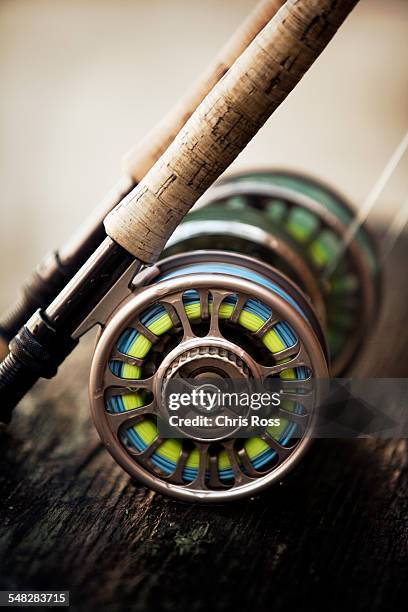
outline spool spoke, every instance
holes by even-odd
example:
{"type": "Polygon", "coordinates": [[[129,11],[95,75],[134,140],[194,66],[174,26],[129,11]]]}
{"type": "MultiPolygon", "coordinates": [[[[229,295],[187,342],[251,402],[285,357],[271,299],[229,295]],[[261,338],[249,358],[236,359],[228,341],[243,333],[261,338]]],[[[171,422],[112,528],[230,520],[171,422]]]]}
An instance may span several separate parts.
{"type": "Polygon", "coordinates": [[[210,474],[209,483],[210,487],[217,488],[228,488],[226,484],[222,483],[219,477],[218,462],[217,456],[213,455],[209,455],[209,468],[210,474]]]}
{"type": "Polygon", "coordinates": [[[148,414],[156,414],[157,410],[156,403],[153,401],[147,405],[117,413],[106,412],[106,416],[110,427],[113,433],[118,437],[119,435],[119,431],[123,428],[127,429],[128,428],[140,421],[142,416],[148,414]]]}
{"type": "Polygon", "coordinates": [[[189,453],[183,446],[180,454],[176,464],[176,467],[173,473],[167,476],[166,479],[175,483],[176,484],[184,484],[183,477],[183,473],[186,466],[187,461],[189,453]]]}
{"type": "Polygon", "coordinates": [[[270,329],[279,322],[279,318],[275,316],[272,314],[263,324],[257,331],[253,333],[254,337],[259,339],[263,338],[270,329]]]}
{"type": "Polygon", "coordinates": [[[264,379],[271,376],[275,376],[289,369],[292,369],[298,367],[306,366],[305,362],[301,359],[295,358],[283,363],[277,364],[270,366],[264,366],[260,365],[261,377],[264,379]]]}
{"type": "Polygon", "coordinates": [[[305,410],[306,414],[311,415],[316,407],[315,387],[314,389],[315,382],[310,376],[308,379],[302,380],[279,380],[280,390],[281,410],[285,410],[282,406],[282,401],[289,401],[295,404],[300,404],[305,410]]]}
{"type": "Polygon", "coordinates": [[[141,323],[141,321],[137,319],[138,320],[134,321],[133,325],[138,332],[153,344],[154,344],[159,341],[159,337],[155,334],[147,327],[141,323]]]}
{"type": "Polygon", "coordinates": [[[299,414],[286,410],[282,408],[278,408],[278,412],[280,416],[296,424],[301,430],[302,435],[306,430],[308,424],[309,418],[309,414],[307,413],[303,414],[299,414]]]}
{"type": "Polygon", "coordinates": [[[303,347],[298,344],[274,355],[274,358],[279,360],[284,359],[284,362],[275,364],[271,366],[264,366],[259,364],[262,378],[264,379],[270,376],[275,376],[287,370],[300,367],[310,367],[310,359],[303,347]]]}
{"type": "Polygon", "coordinates": [[[120,361],[128,365],[133,366],[141,367],[144,363],[144,359],[133,357],[122,352],[115,348],[113,352],[112,351],[111,359],[115,361],[120,361]]]}
{"type": "Polygon", "coordinates": [[[183,330],[183,340],[185,340],[196,337],[193,331],[183,303],[183,293],[178,293],[161,299],[161,301],[165,307],[168,305],[173,308],[177,315],[180,324],[183,330]]]}
{"type": "Polygon", "coordinates": [[[234,476],[234,486],[239,486],[245,483],[254,481],[253,479],[243,472],[238,462],[236,454],[234,448],[234,439],[226,441],[223,445],[227,453],[231,466],[232,471],[234,476]]]}
{"type": "Polygon", "coordinates": [[[162,304],[171,320],[172,323],[175,329],[182,327],[179,319],[173,306],[171,306],[168,304],[162,303],[164,304],[162,304]]]}
{"type": "Polygon", "coordinates": [[[201,320],[208,320],[210,315],[209,314],[208,289],[200,289],[198,290],[200,302],[201,320]]]}
{"type": "Polygon", "coordinates": [[[243,309],[245,305],[248,300],[248,296],[244,294],[240,294],[237,296],[237,300],[235,304],[234,309],[231,316],[229,320],[230,322],[235,324],[238,323],[239,318],[243,309]]]}
{"type": "Polygon", "coordinates": [[[207,443],[202,443],[200,442],[196,444],[199,453],[199,457],[198,472],[196,478],[185,488],[200,489],[207,489],[205,480],[206,480],[207,463],[209,444],[207,443]]]}
{"type": "Polygon", "coordinates": [[[318,383],[310,375],[304,379],[279,379],[279,386],[282,393],[289,394],[303,393],[305,394],[313,392],[315,387],[318,383]]]}
{"type": "Polygon", "coordinates": [[[115,387],[128,389],[130,391],[136,391],[142,389],[147,389],[151,390],[153,385],[154,380],[154,376],[146,378],[136,379],[128,379],[120,377],[116,375],[109,369],[105,373],[105,378],[104,383],[105,388],[115,388],[115,387]]]}
{"type": "Polygon", "coordinates": [[[230,292],[218,290],[211,290],[212,299],[212,303],[210,324],[210,328],[208,334],[210,336],[221,337],[222,335],[219,328],[219,315],[220,307],[223,301],[230,293],[230,292]]]}
{"type": "Polygon", "coordinates": [[[142,451],[136,452],[137,456],[141,459],[149,459],[162,443],[164,441],[162,437],[158,436],[142,451]]]}
{"type": "Polygon", "coordinates": [[[291,453],[292,449],[285,447],[278,442],[266,431],[260,435],[261,439],[267,443],[269,447],[277,453],[280,462],[287,458],[291,453]]]}
{"type": "MultiPolygon", "coordinates": [[[[302,393],[290,392],[288,393],[281,390],[280,395],[280,400],[290,401],[303,407],[305,411],[305,415],[311,415],[315,408],[315,400],[314,393],[302,393]]],[[[279,409],[285,413],[293,414],[289,411],[285,411],[284,407],[279,409]]],[[[299,417],[304,415],[296,415],[299,417]]]]}
{"type": "Polygon", "coordinates": [[[251,461],[245,448],[241,448],[238,452],[238,455],[241,461],[246,473],[250,476],[255,477],[259,477],[259,473],[253,466],[251,461]]]}
{"type": "Polygon", "coordinates": [[[295,355],[299,354],[300,350],[300,343],[298,339],[295,344],[292,346],[276,353],[274,353],[274,358],[276,361],[280,361],[286,359],[287,359],[295,355]]]}

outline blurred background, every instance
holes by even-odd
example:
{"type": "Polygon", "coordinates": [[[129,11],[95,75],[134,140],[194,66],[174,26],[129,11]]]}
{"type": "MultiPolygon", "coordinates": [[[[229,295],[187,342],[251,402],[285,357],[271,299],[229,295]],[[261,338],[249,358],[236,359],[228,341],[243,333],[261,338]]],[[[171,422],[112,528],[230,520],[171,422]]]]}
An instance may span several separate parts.
{"type": "MultiPolygon", "coordinates": [[[[121,158],[174,104],[254,6],[257,0],[206,0],[200,3],[174,0],[1,0],[0,7],[0,173],[1,197],[0,250],[0,310],[12,302],[23,279],[48,250],[58,247],[78,226],[120,175],[121,158]]],[[[362,0],[334,40],[293,93],[236,161],[232,169],[277,166],[307,171],[331,183],[359,207],[408,127],[408,4],[406,0],[362,0]]],[[[388,224],[408,195],[408,160],[406,155],[381,197],[373,213],[374,222],[388,224]]]]}

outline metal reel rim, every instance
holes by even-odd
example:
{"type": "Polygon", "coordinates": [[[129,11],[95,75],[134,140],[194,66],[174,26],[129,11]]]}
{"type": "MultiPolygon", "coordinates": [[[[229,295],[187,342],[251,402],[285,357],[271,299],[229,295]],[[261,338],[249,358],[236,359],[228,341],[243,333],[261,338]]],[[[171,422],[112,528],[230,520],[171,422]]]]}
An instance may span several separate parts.
{"type": "MultiPolygon", "coordinates": [[[[178,486],[148,472],[131,457],[107,424],[104,388],[101,382],[104,378],[104,373],[110,357],[113,346],[120,334],[135,317],[136,312],[141,312],[153,302],[157,294],[164,296],[169,289],[172,294],[181,288],[174,290],[174,279],[169,279],[147,288],[129,299],[113,317],[107,326],[110,330],[105,329],[101,336],[92,362],[89,391],[92,417],[102,441],[112,456],[131,476],[135,477],[147,486],[161,493],[187,501],[218,502],[240,498],[259,491],[267,487],[278,479],[298,462],[308,446],[310,439],[304,436],[290,455],[268,474],[253,481],[224,491],[214,490],[190,490],[185,486],[178,486]],[[138,306],[138,311],[134,307],[135,302],[138,306]]],[[[243,284],[253,291],[252,283],[219,275],[218,279],[213,275],[201,275],[201,284],[216,285],[225,290],[226,280],[231,282],[229,289],[232,293],[241,289],[243,284]]],[[[267,302],[277,302],[276,297],[288,307],[290,323],[299,336],[299,315],[295,309],[281,298],[272,293],[267,302]]],[[[323,354],[318,341],[311,327],[306,321],[302,321],[310,335],[309,341],[319,353],[320,365],[325,363],[323,354]]],[[[193,285],[197,286],[197,279],[192,283],[191,274],[184,277],[178,277],[184,291],[189,289],[193,285]]],[[[327,377],[327,369],[321,365],[316,378],[327,377]]]]}
{"type": "MultiPolygon", "coordinates": [[[[250,168],[244,171],[239,171],[228,173],[217,181],[214,186],[223,185],[229,182],[233,182],[249,175],[255,177],[262,175],[269,174],[273,177],[279,175],[300,180],[316,188],[327,192],[332,199],[337,201],[348,213],[351,217],[355,216],[356,212],[355,208],[349,199],[339,190],[324,180],[308,172],[294,168],[287,168],[276,166],[278,167],[250,168]]],[[[377,256],[379,251],[379,245],[369,226],[365,224],[363,229],[372,251],[373,255],[377,256]]]]}

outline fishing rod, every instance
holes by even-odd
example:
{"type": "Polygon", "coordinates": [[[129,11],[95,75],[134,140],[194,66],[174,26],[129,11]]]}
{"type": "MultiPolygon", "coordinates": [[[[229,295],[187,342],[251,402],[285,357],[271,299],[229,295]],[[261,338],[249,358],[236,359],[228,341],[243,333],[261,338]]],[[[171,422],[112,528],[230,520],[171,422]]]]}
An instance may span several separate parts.
{"type": "MultiPolygon", "coordinates": [[[[36,311],[10,342],[10,352],[0,366],[0,419],[7,423],[16,404],[40,377],[51,378],[84,333],[97,324],[102,327],[92,363],[89,392],[93,419],[103,442],[122,468],[156,490],[187,500],[218,501],[254,493],[275,481],[298,462],[309,444],[308,428],[313,418],[313,398],[300,387],[312,379],[326,379],[329,371],[340,371],[357,354],[363,329],[372,323],[376,305],[378,271],[375,267],[375,252],[369,233],[361,226],[347,246],[341,264],[328,282],[323,273],[336,254],[355,213],[345,200],[330,188],[310,178],[282,171],[238,175],[210,188],[284,100],[327,45],[357,0],[289,0],[253,39],[210,90],[190,104],[188,116],[181,119],[181,129],[156,162],[154,153],[143,169],[148,174],[132,178],[138,183],[103,217],[104,236],[82,266],[50,303],[36,311]],[[198,381],[206,374],[221,380],[263,381],[276,376],[283,388],[280,425],[273,435],[267,431],[238,445],[229,429],[222,438],[204,439],[182,430],[183,438],[163,438],[156,425],[166,391],[173,382],[192,378],[198,381]],[[185,217],[200,197],[200,206],[185,217]]],[[[143,145],[134,155],[139,169],[145,149],[143,145]]]]}
{"type": "Polygon", "coordinates": [[[47,307],[106,237],[103,223],[105,217],[138,183],[164,152],[196,108],[211,89],[227,71],[242,52],[283,5],[285,0],[262,0],[224,46],[211,64],[187,93],[165,117],[124,158],[124,174],[95,210],[74,235],[58,251],[48,254],[38,266],[23,288],[21,299],[14,305],[0,322],[0,359],[8,353],[8,344],[35,311],[47,307]]]}

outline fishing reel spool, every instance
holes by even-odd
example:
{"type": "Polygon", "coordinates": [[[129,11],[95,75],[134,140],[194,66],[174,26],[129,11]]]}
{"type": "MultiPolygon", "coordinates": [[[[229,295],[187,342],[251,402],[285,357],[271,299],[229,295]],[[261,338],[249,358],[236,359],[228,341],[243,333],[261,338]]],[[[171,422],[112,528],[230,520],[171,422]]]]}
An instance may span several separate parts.
{"type": "Polygon", "coordinates": [[[338,376],[349,370],[358,355],[365,336],[372,327],[378,311],[380,291],[380,276],[377,260],[376,244],[367,228],[363,224],[358,228],[354,237],[349,238],[347,232],[355,217],[355,212],[344,198],[322,182],[303,174],[281,170],[238,174],[220,182],[201,202],[200,207],[193,210],[172,237],[167,252],[174,253],[203,248],[226,249],[250,255],[270,264],[291,278],[309,297],[322,323],[329,347],[331,376],[338,376]]]}
{"type": "Polygon", "coordinates": [[[354,359],[364,333],[375,317],[378,289],[374,244],[364,228],[346,247],[338,265],[325,274],[338,254],[354,213],[338,196],[318,183],[300,175],[283,172],[263,172],[232,177],[216,185],[174,233],[159,264],[145,270],[132,279],[131,294],[125,297],[106,323],[97,344],[91,372],[90,393],[92,415],[102,440],[117,462],[134,477],[154,490],[188,501],[221,502],[254,494],[280,479],[299,461],[308,446],[318,404],[317,387],[305,392],[307,382],[337,375],[354,359]],[[181,438],[162,438],[156,421],[167,409],[163,399],[168,381],[206,378],[264,381],[277,377],[282,388],[278,427],[266,428],[261,434],[245,439],[228,435],[205,439],[191,435],[181,438]]]}

